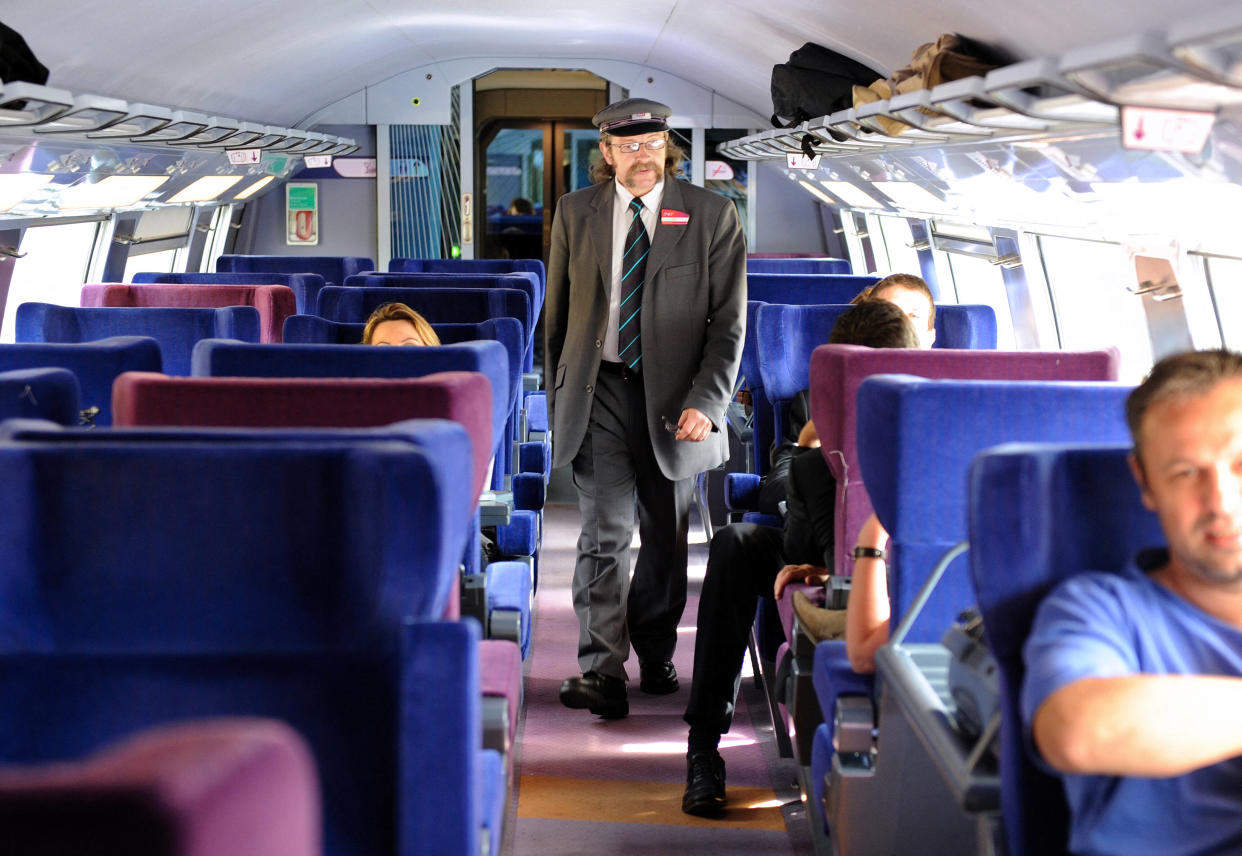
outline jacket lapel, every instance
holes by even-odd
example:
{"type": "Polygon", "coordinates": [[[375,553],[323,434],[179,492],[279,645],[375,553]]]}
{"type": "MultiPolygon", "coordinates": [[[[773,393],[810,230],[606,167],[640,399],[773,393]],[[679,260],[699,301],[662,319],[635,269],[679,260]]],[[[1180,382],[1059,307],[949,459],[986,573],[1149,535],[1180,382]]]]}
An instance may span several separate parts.
{"type": "Polygon", "coordinates": [[[612,267],[611,256],[613,248],[612,233],[613,207],[615,192],[612,181],[597,184],[598,191],[591,202],[593,211],[588,220],[587,225],[593,252],[599,266],[599,281],[603,294],[603,299],[607,302],[612,276],[612,267]]]}
{"type": "MultiPolygon", "coordinates": [[[[660,215],[657,223],[646,268],[645,277],[646,282],[651,283],[687,232],[687,225],[671,225],[658,222],[663,219],[660,215]]],[[[660,207],[688,213],[681,189],[681,182],[667,175],[660,207]]]]}

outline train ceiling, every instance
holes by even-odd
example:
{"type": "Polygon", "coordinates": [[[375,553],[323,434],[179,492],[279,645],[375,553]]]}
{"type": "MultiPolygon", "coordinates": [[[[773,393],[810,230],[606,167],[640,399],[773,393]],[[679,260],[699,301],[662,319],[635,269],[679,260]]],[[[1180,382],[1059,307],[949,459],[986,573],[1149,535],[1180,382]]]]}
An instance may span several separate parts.
{"type": "Polygon", "coordinates": [[[469,58],[529,60],[539,58],[612,60],[672,74],[765,116],[770,113],[770,67],[808,40],[854,56],[885,74],[906,63],[914,47],[950,30],[982,40],[1020,59],[1059,54],[1074,48],[1150,29],[1163,29],[1188,16],[1237,9],[1236,0],[1095,0],[1042,0],[1020,4],[1007,0],[948,0],[923,6],[917,15],[908,1],[776,0],[746,4],[720,0],[626,0],[622,2],[461,0],[262,0],[219,0],[178,3],[154,0],[101,3],[7,0],[0,9],[0,21],[19,31],[51,73],[48,86],[298,128],[323,108],[402,73],[469,58]]]}

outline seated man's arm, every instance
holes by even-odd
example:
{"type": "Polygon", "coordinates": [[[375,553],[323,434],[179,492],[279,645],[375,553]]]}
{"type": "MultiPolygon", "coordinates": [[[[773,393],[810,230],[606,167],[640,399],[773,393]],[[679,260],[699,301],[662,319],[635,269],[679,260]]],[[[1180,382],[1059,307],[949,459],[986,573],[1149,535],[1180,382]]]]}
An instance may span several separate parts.
{"type": "Polygon", "coordinates": [[[1036,710],[1031,724],[1034,741],[1044,759],[1062,773],[1125,776],[1160,777],[1176,776],[1242,754],[1242,679],[1212,676],[1139,675],[1103,678],[1085,678],[1056,689],[1036,710]]]}
{"type": "MultiPolygon", "coordinates": [[[[873,558],[855,559],[850,595],[847,608],[845,639],[848,659],[854,671],[865,674],[875,672],[875,652],[889,640],[890,603],[887,588],[886,564],[884,560],[873,558]]],[[[862,525],[856,546],[885,550],[888,542],[888,534],[873,513],[862,525]]]]}
{"type": "Polygon", "coordinates": [[[1162,614],[1151,611],[1147,600],[1132,595],[1141,588],[1117,574],[1085,573],[1068,578],[1041,603],[1023,649],[1026,671],[1021,694],[1021,709],[1036,748],[1049,766],[1068,774],[1155,777],[1174,776],[1242,754],[1242,679],[1217,675],[1161,674],[1162,669],[1145,666],[1146,658],[1163,656],[1149,646],[1165,632],[1162,614]]]}

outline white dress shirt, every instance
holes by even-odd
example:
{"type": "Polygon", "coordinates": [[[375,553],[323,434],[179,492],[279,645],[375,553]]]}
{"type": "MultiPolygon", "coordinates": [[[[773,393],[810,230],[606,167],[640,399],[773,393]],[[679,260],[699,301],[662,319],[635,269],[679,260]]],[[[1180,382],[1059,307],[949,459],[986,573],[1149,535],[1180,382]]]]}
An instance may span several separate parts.
{"type": "MultiPolygon", "coordinates": [[[[614,179],[616,197],[614,204],[613,240],[608,320],[602,352],[602,359],[612,362],[619,362],[618,349],[618,332],[621,296],[622,260],[625,250],[625,243],[631,220],[629,206],[634,195],[619,182],[614,179]]],[[[640,198],[644,208],[640,216],[647,231],[649,240],[653,238],[659,214],[664,182],[662,180],[640,198]]]]}

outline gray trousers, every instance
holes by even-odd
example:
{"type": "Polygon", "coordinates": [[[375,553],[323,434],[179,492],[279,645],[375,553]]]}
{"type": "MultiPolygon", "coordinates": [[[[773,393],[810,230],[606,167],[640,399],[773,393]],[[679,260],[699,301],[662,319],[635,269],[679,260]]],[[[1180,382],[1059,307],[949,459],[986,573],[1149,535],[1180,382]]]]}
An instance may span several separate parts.
{"type": "Polygon", "coordinates": [[[578,659],[581,670],[626,679],[625,663],[631,644],[640,662],[670,660],[676,645],[677,626],[685,607],[687,584],[687,536],[694,478],[672,481],[663,475],[653,453],[647,427],[642,381],[599,372],[586,436],[572,463],[574,482],[578,490],[581,524],[572,588],[574,608],[580,624],[578,659]],[[634,524],[636,498],[641,545],[631,580],[629,556],[634,524]]]}

